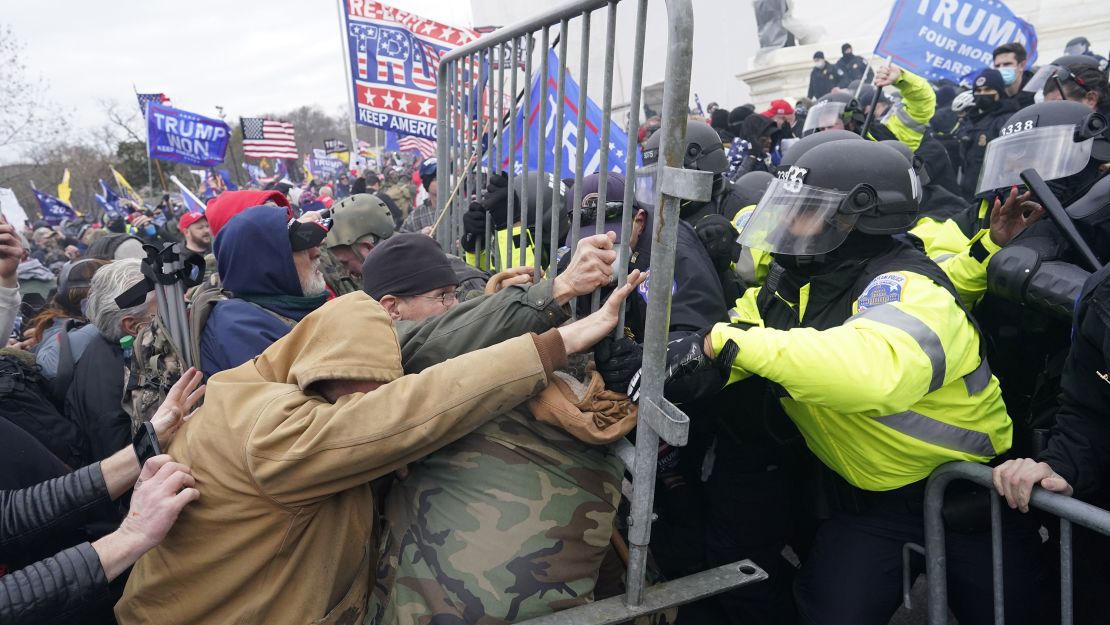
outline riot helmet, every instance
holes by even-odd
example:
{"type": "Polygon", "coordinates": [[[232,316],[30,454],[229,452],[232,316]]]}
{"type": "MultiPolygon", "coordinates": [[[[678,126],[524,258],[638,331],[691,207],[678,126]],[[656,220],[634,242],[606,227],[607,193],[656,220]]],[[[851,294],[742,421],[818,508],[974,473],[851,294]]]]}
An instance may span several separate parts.
{"type": "Polygon", "coordinates": [[[842,129],[831,129],[820,133],[812,134],[801,139],[789,147],[783,155],[779,165],[779,171],[788,170],[804,154],[815,147],[829,142],[847,140],[861,141],[865,139],[859,135],[842,129]]]}
{"type": "Polygon", "coordinates": [[[827,255],[838,249],[853,232],[869,235],[891,235],[906,232],[916,220],[921,192],[917,176],[902,156],[887,146],[871,141],[844,141],[816,146],[801,156],[797,162],[772,182],[744,229],[741,239],[742,245],[784,256],[811,257],[827,255]]]}
{"type": "Polygon", "coordinates": [[[1023,184],[1020,173],[1030,168],[1035,169],[1065,203],[1076,191],[1085,187],[1097,176],[1098,163],[1110,161],[1110,126],[1104,117],[1080,103],[1072,101],[1046,101],[1022,109],[1009,118],[1001,130],[999,137],[988,143],[977,187],[977,195],[1023,184]]]}
{"type": "Polygon", "coordinates": [[[1067,93],[1073,85],[1085,93],[1092,89],[1094,85],[1088,85],[1081,75],[1090,72],[1094,74],[1106,74],[1106,64],[1091,56],[1076,54],[1069,54],[1055,59],[1049,64],[1042,66],[1038,70],[1023,88],[1023,91],[1035,93],[1040,92],[1047,94],[1054,92],[1058,93],[1061,99],[1068,100],[1067,93]]]}
{"type": "Polygon", "coordinates": [[[753,171],[745,174],[732,183],[732,191],[740,200],[739,205],[743,207],[754,205],[758,203],[774,179],[775,177],[770,173],[762,171],[753,171]]]}
{"type": "MultiPolygon", "coordinates": [[[[687,126],[685,148],[683,154],[683,168],[687,169],[711,172],[714,176],[713,185],[713,196],[717,195],[722,187],[723,179],[721,174],[728,169],[729,161],[718,133],[708,123],[697,121],[688,121],[687,126]]],[[[661,145],[661,133],[656,132],[644,143],[642,153],[643,167],[637,170],[635,193],[636,200],[643,204],[654,207],[658,198],[657,183],[662,165],[659,161],[661,145]]],[[[682,213],[705,205],[704,202],[682,201],[682,213]]]]}
{"type": "Polygon", "coordinates": [[[811,134],[831,129],[845,129],[844,114],[852,100],[851,95],[846,92],[834,92],[821,97],[815,105],[809,109],[803,129],[802,135],[805,137],[811,134]]]}

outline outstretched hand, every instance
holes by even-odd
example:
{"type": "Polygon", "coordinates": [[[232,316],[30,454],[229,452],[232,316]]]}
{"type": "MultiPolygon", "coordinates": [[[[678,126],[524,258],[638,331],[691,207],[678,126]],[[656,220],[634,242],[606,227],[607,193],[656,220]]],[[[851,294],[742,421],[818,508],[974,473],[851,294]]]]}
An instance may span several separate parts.
{"type": "Polygon", "coordinates": [[[619,319],[621,310],[626,299],[647,277],[638,270],[634,270],[629,276],[626,284],[616,289],[599,309],[590,315],[558,329],[562,337],[567,354],[583,353],[589,350],[603,338],[612,333],[619,319]]]}
{"type": "Polygon", "coordinates": [[[1012,187],[1005,202],[996,199],[990,215],[990,238],[996,245],[1005,246],[1015,237],[1031,225],[1043,217],[1045,211],[1042,205],[1032,200],[1032,192],[1027,192],[1019,196],[1016,187],[1012,187]]]}
{"type": "Polygon", "coordinates": [[[167,448],[182,424],[191,416],[191,412],[205,394],[206,386],[201,384],[203,377],[203,373],[194,368],[189,368],[171,388],[165,399],[151,419],[158,437],[159,444],[163,449],[167,448]]]}

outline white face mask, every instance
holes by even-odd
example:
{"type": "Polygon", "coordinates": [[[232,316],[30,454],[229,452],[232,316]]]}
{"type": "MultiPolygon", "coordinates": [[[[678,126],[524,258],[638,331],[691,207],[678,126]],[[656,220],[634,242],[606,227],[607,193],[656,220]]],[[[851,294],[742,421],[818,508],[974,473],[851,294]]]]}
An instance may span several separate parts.
{"type": "Polygon", "coordinates": [[[814,63],[814,64],[816,68],[820,69],[824,68],[826,64],[826,60],[819,60],[814,63]]]}

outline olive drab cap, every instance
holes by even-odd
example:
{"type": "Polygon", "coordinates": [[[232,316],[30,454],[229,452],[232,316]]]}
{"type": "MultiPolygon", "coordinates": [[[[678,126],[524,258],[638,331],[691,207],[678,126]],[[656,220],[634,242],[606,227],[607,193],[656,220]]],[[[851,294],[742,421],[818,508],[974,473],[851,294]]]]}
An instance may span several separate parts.
{"type": "Polygon", "coordinates": [[[324,242],[328,247],[349,246],[367,236],[373,236],[379,241],[390,238],[394,231],[394,223],[392,215],[382,200],[374,195],[363,193],[345,197],[332,206],[332,226],[324,242]]]}

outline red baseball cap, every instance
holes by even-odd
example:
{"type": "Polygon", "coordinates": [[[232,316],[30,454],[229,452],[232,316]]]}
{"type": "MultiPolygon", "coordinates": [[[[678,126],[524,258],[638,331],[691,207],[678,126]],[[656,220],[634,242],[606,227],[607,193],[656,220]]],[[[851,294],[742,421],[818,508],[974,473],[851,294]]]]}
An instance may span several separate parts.
{"type": "Polygon", "coordinates": [[[183,233],[192,225],[202,219],[206,219],[205,213],[201,212],[187,212],[179,218],[179,230],[183,233]]]}
{"type": "Polygon", "coordinates": [[[761,114],[766,117],[773,117],[776,115],[790,115],[794,113],[793,107],[784,99],[777,99],[772,101],[768,109],[762,112],[761,114]]]}

